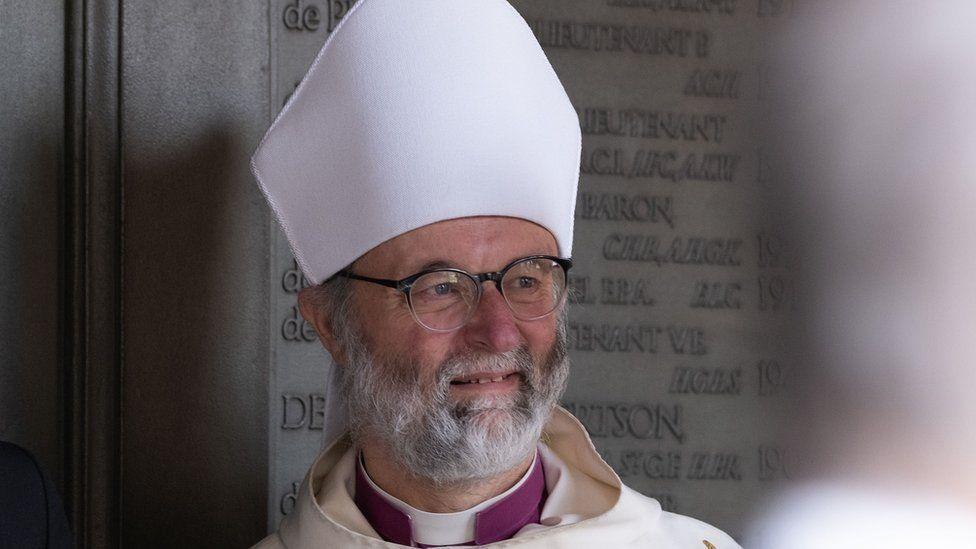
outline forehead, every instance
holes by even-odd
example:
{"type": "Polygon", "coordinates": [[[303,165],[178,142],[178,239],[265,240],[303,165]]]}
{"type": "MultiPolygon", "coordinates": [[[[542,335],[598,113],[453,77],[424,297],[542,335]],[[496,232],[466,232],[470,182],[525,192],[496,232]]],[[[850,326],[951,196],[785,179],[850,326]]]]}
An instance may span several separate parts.
{"type": "Polygon", "coordinates": [[[497,270],[515,258],[538,254],[556,255],[558,250],[555,239],[548,230],[532,222],[520,218],[486,216],[461,218],[442,221],[418,228],[388,240],[363,255],[356,263],[357,271],[368,272],[373,275],[397,278],[408,276],[433,263],[441,263],[455,267],[479,272],[497,270]]]}

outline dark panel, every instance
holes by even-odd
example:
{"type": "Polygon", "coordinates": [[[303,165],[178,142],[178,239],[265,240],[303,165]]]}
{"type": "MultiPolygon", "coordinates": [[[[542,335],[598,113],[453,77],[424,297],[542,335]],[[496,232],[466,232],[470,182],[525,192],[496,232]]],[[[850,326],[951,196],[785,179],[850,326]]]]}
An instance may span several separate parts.
{"type": "Polygon", "coordinates": [[[124,322],[125,344],[123,455],[123,545],[134,547],[243,547],[263,537],[266,525],[268,308],[267,292],[269,212],[248,171],[248,159],[269,122],[267,6],[259,2],[171,1],[125,2],[123,19],[124,273],[124,322]]]}
{"type": "Polygon", "coordinates": [[[54,0],[31,2],[1,0],[0,5],[0,87],[0,259],[0,431],[0,439],[12,441],[31,450],[59,486],[64,487],[59,434],[57,353],[58,331],[58,193],[64,154],[64,104],[63,99],[64,57],[64,20],[61,2],[54,0]]]}

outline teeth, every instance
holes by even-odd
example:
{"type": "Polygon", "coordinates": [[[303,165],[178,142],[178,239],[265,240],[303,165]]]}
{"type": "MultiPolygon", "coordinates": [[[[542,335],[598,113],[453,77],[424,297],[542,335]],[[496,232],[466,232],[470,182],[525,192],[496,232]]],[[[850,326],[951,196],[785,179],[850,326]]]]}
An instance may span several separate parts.
{"type": "Polygon", "coordinates": [[[503,381],[507,376],[500,376],[495,378],[482,378],[474,379],[466,381],[459,383],[466,384],[480,384],[503,381]]]}

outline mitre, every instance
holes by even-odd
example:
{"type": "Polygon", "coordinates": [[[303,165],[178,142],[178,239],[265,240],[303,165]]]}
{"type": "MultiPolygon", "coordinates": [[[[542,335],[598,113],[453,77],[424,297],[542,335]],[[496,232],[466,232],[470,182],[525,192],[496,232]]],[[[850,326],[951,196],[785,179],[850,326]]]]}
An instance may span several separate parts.
{"type": "Polygon", "coordinates": [[[326,41],[302,81],[266,134],[252,158],[252,171],[286,235],[299,266],[310,281],[319,284],[385,240],[434,222],[461,217],[491,215],[523,218],[543,226],[554,235],[561,255],[571,255],[581,136],[577,113],[527,23],[505,0],[361,0],[353,6],[326,41]]]}

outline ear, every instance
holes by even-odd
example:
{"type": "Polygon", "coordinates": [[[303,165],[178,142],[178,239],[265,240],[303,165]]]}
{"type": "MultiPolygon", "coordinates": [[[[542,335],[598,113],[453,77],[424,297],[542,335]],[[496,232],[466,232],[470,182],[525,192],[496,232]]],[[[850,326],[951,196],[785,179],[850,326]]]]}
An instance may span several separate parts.
{"type": "Polygon", "coordinates": [[[346,356],[344,350],[337,340],[334,335],[332,320],[329,316],[327,308],[316,302],[314,294],[315,288],[306,287],[301,290],[298,296],[299,309],[303,318],[311,324],[317,333],[322,344],[338,364],[342,365],[346,363],[346,356]]]}

